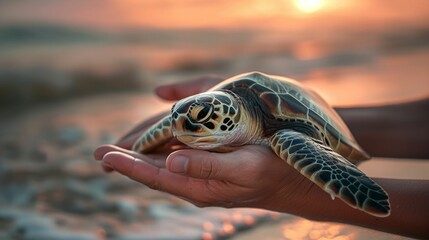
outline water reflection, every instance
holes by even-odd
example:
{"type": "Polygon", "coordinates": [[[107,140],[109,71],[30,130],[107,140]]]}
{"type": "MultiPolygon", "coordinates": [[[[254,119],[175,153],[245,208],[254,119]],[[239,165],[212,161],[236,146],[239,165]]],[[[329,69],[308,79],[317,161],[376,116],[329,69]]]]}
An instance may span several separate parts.
{"type": "Polygon", "coordinates": [[[356,239],[355,232],[346,231],[344,225],[340,225],[329,223],[322,223],[314,222],[307,220],[297,220],[297,221],[285,224],[282,228],[283,228],[283,236],[287,239],[295,240],[308,239],[345,240],[351,240],[356,239]]]}

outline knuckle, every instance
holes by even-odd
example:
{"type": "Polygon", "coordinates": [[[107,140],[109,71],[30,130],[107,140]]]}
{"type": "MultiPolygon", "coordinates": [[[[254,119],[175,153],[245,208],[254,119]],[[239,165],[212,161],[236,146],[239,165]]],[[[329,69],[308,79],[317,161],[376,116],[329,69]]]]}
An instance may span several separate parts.
{"type": "Polygon", "coordinates": [[[206,178],[209,179],[213,177],[214,177],[215,173],[213,161],[212,162],[211,158],[206,157],[204,158],[203,158],[201,163],[200,170],[200,175],[202,178],[206,178]]]}
{"type": "Polygon", "coordinates": [[[160,170],[161,169],[157,168],[157,171],[155,175],[156,177],[153,178],[149,183],[149,188],[154,189],[152,190],[156,190],[163,191],[163,186],[162,188],[161,182],[158,177],[160,174],[160,170]]]}

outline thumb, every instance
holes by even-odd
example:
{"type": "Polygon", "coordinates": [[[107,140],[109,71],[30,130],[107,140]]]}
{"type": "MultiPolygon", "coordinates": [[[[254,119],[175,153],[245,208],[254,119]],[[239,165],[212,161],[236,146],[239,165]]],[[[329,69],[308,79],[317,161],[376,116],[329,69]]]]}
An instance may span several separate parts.
{"type": "Polygon", "coordinates": [[[166,163],[167,169],[171,172],[185,175],[191,177],[202,179],[225,180],[230,180],[233,175],[237,173],[241,162],[234,158],[234,161],[228,160],[228,153],[217,153],[200,150],[191,150],[187,149],[185,150],[181,150],[171,153],[167,158],[166,163]]]}

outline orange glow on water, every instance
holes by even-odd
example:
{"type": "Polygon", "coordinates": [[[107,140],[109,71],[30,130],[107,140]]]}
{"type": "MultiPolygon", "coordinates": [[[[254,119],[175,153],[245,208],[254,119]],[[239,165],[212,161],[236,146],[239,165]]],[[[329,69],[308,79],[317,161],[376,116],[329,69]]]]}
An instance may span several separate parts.
{"type": "Polygon", "coordinates": [[[246,216],[244,217],[244,221],[247,225],[251,225],[255,224],[256,221],[255,217],[251,216],[246,216]]]}
{"type": "Polygon", "coordinates": [[[203,229],[207,231],[211,231],[214,230],[215,227],[213,223],[208,221],[207,221],[203,223],[203,229]]]}
{"type": "Polygon", "coordinates": [[[283,226],[283,236],[287,239],[297,240],[300,239],[320,239],[329,240],[327,239],[334,240],[351,240],[356,239],[353,233],[342,233],[343,226],[336,224],[327,223],[319,222],[314,222],[307,220],[299,220],[294,223],[289,223],[283,226]]]}
{"type": "Polygon", "coordinates": [[[223,228],[222,229],[223,233],[226,233],[224,234],[229,235],[235,232],[235,228],[233,224],[227,222],[223,224],[223,228]]]}
{"type": "Polygon", "coordinates": [[[239,223],[241,223],[243,220],[243,215],[239,213],[234,213],[232,216],[233,221],[239,223]]]}
{"type": "Polygon", "coordinates": [[[206,232],[202,234],[202,239],[205,240],[213,240],[214,238],[213,234],[211,233],[206,232]]]}

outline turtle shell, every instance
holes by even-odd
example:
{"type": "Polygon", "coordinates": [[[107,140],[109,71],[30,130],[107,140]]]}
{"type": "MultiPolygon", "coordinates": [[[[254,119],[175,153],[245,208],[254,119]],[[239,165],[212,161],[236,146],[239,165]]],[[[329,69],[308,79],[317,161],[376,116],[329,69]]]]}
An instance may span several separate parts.
{"type": "MultiPolygon", "coordinates": [[[[326,145],[353,163],[370,158],[367,153],[359,146],[348,128],[341,118],[330,105],[317,94],[300,83],[294,80],[278,76],[269,75],[257,72],[253,72],[236,76],[225,81],[212,88],[211,90],[231,91],[246,101],[250,93],[255,96],[259,105],[268,115],[264,115],[264,124],[263,130],[267,136],[271,135],[276,131],[285,128],[292,128],[298,131],[304,131],[309,129],[317,134],[313,136],[320,140],[326,145]]],[[[252,103],[247,106],[251,108],[258,107],[252,103]]]]}

